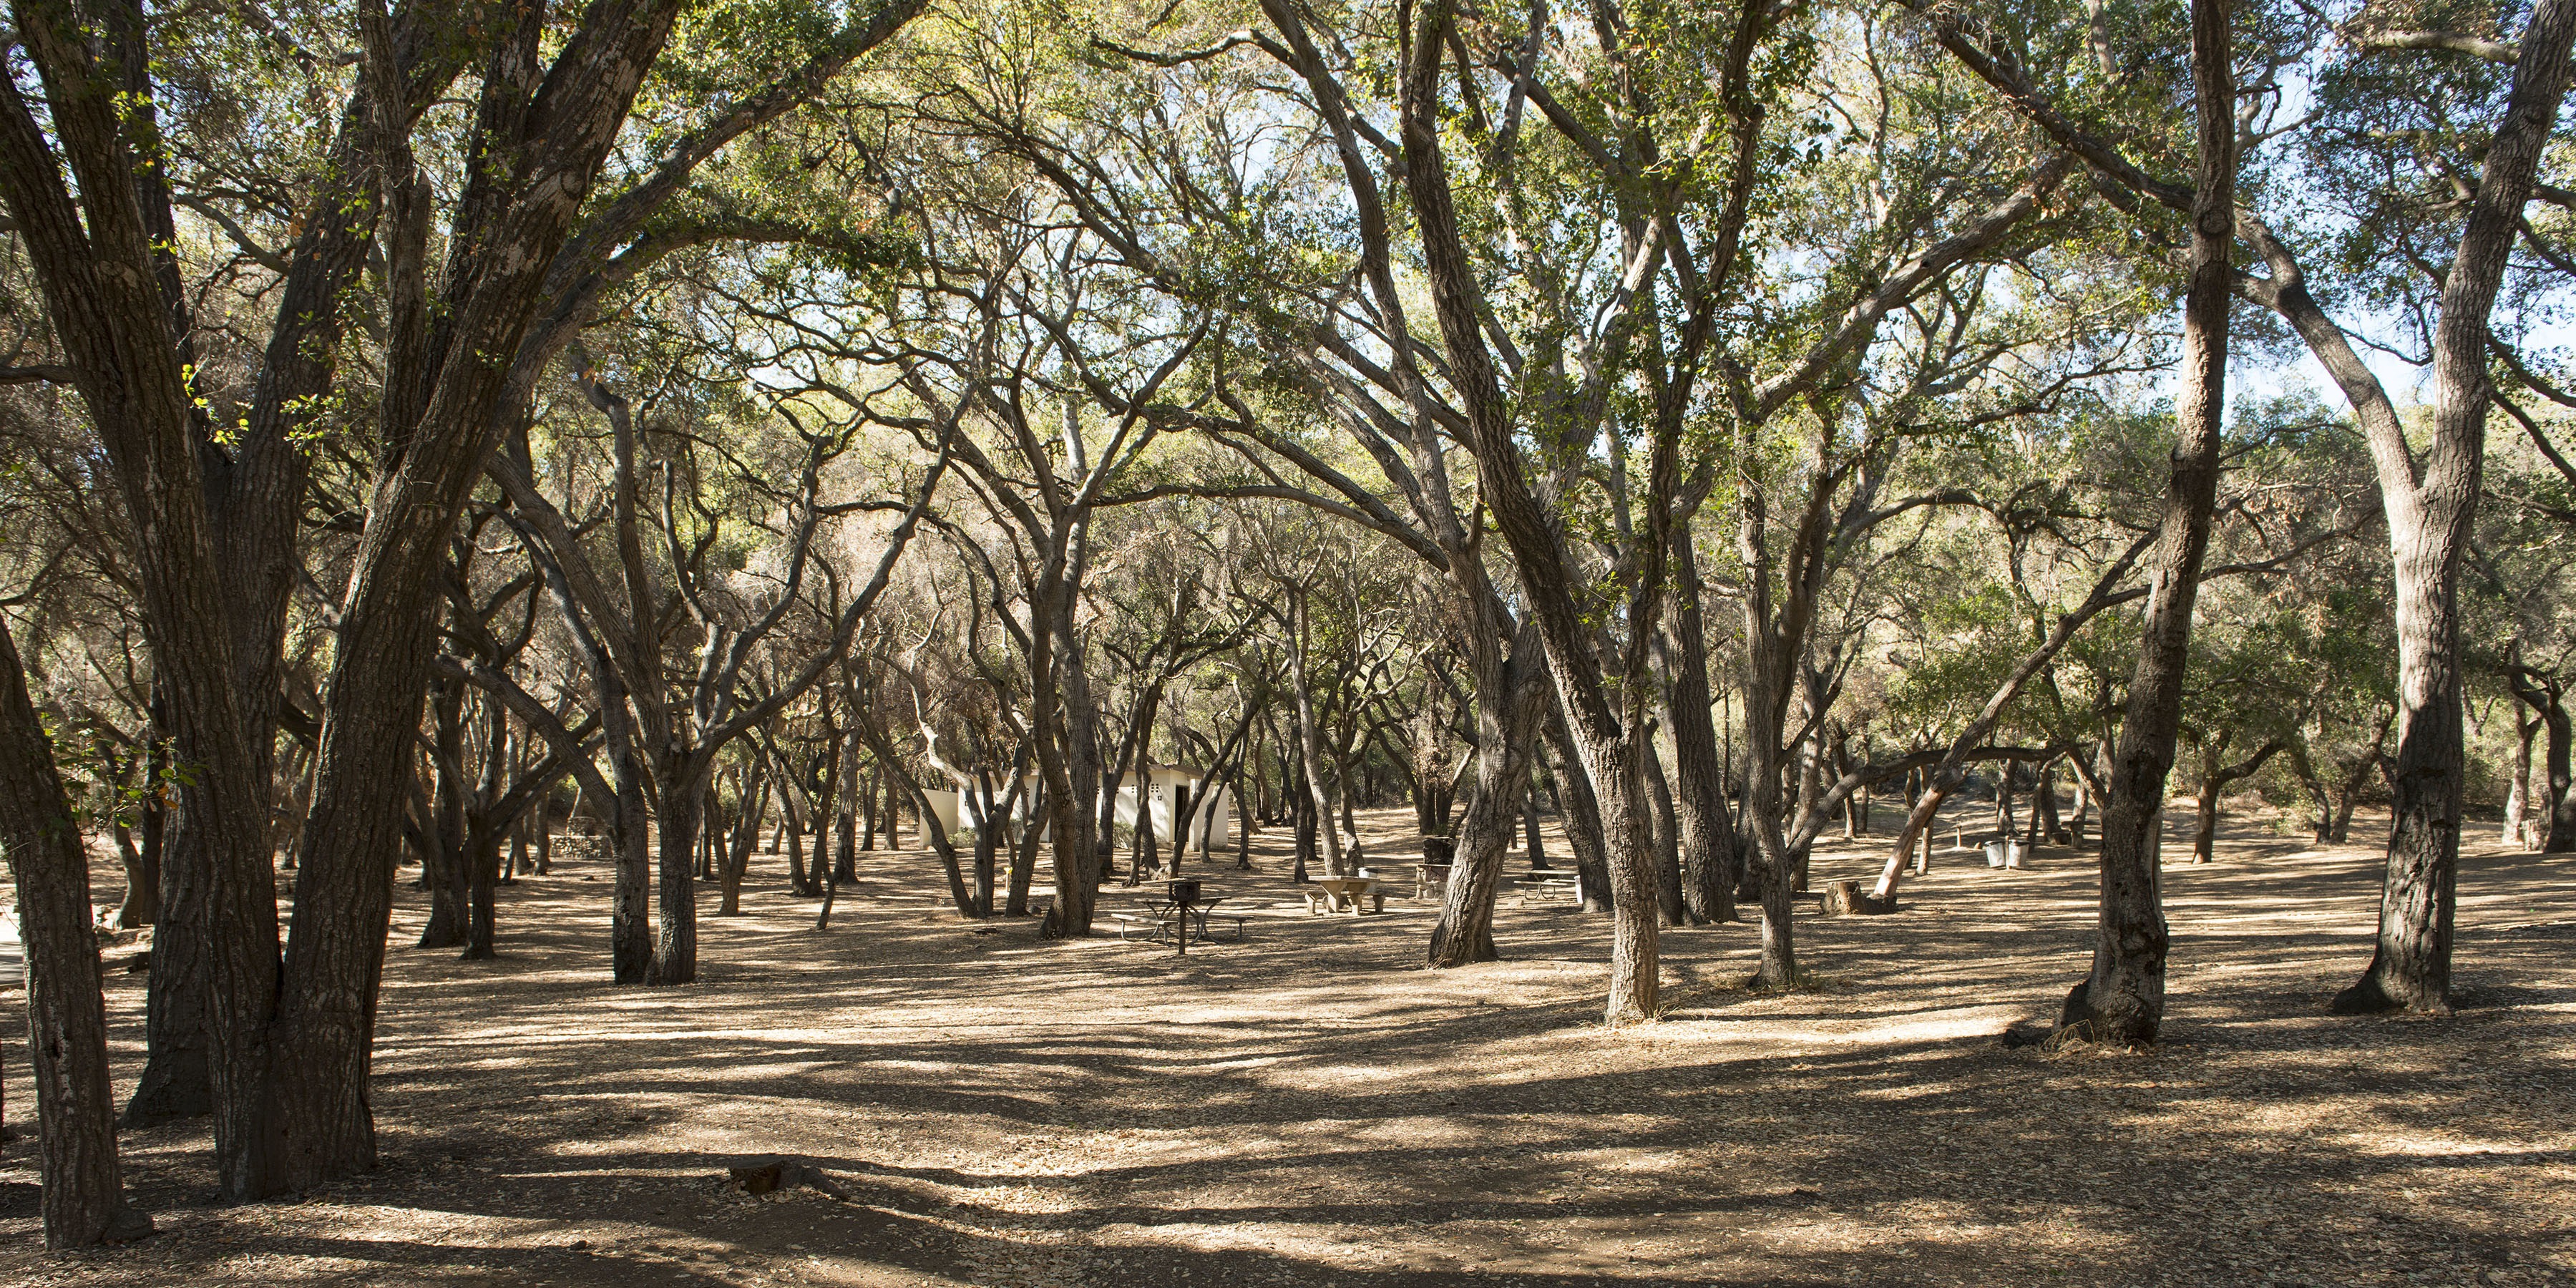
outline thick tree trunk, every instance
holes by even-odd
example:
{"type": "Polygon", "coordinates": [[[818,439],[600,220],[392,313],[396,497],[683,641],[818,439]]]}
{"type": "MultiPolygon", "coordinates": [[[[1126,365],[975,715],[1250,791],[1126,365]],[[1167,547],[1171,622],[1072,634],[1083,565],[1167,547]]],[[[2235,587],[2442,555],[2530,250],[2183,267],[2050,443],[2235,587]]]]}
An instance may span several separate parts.
{"type": "MultiPolygon", "coordinates": [[[[207,1027],[212,1003],[209,932],[202,919],[208,907],[207,897],[193,886],[204,878],[204,862],[185,852],[202,842],[201,835],[177,820],[168,830],[162,877],[163,916],[157,924],[149,956],[146,1008],[146,1062],[121,1119],[126,1126],[142,1126],[171,1118],[204,1115],[213,1111],[212,1037],[207,1027]]],[[[172,813],[183,816],[188,807],[185,796],[172,813]]]]}
{"type": "Polygon", "coordinates": [[[44,730],[27,697],[20,656],[0,623],[0,853],[5,853],[15,886],[26,961],[31,1068],[37,1098],[39,1195],[46,1247],[64,1249],[139,1237],[151,1229],[150,1218],[125,1205],[119,1168],[98,954],[92,929],[87,857],[44,730]]]}
{"type": "Polygon", "coordinates": [[[2212,521],[2219,470],[2227,356],[2236,154],[2230,0],[2193,0],[2191,15],[2198,157],[2177,406],[2177,436],[2141,642],[2103,818],[2099,918],[2092,970],[2065,1000],[2060,1034],[2122,1045],[2153,1043],[2164,1015],[2165,962],[2169,937],[2162,910],[2157,835],[2180,716],[2193,611],[2212,521]]]}
{"type": "Polygon", "coordinates": [[[697,946],[694,860],[708,785],[704,771],[695,765],[666,765],[658,775],[662,810],[657,819],[658,876],[656,892],[657,931],[649,982],[655,985],[684,985],[695,981],[697,946]]]}
{"type": "Polygon", "coordinates": [[[478,818],[468,827],[465,854],[467,877],[465,937],[460,960],[483,960],[495,957],[496,915],[495,902],[503,836],[486,821],[478,818]]]}
{"type": "Polygon", "coordinates": [[[1514,823],[1514,805],[1527,802],[1531,767],[1529,749],[1537,723],[1549,700],[1539,640],[1533,627],[1523,626],[1506,657],[1497,647],[1481,664],[1475,710],[1478,725],[1476,779],[1460,824],[1442,908],[1427,948],[1427,965],[1444,968],[1500,959],[1492,934],[1492,922],[1514,823]]]}
{"type": "Polygon", "coordinates": [[[2536,176],[2570,82],[2570,40],[2576,40],[2576,0],[2540,0],[2525,25],[2508,101],[2491,140],[2452,264],[2444,277],[2434,338],[2432,422],[2420,469],[2392,415],[2383,405],[2365,419],[2387,511],[2395,593],[2401,716],[2391,784],[2392,816],[2376,952],[2361,978],[2332,1002],[2341,1014],[2395,1010],[2447,1014],[2465,766],[2457,601],[2458,567],[2469,543],[2482,484],[2483,454],[2492,393],[2489,377],[2491,312],[2536,176]]]}

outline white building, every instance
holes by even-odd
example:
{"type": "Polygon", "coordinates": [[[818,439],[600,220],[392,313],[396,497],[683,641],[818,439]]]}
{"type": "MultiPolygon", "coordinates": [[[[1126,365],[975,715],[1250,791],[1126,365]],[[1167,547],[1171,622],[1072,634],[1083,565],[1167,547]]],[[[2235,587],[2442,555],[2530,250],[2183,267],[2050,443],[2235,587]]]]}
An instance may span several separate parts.
{"type": "MultiPolygon", "coordinates": [[[[1167,847],[1178,832],[1173,817],[1173,807],[1181,788],[1196,793],[1204,781],[1204,772],[1187,766],[1151,765],[1142,785],[1155,838],[1167,847]]],[[[1231,791],[1219,786],[1210,796],[1192,799],[1187,831],[1191,848],[1213,851],[1233,844],[1231,791]]],[[[960,790],[925,790],[935,813],[952,838],[974,831],[962,805],[963,794],[973,788],[961,779],[960,790]]],[[[1131,775],[1119,787],[1113,815],[1117,823],[1133,829],[1138,821],[1139,782],[1131,775]]],[[[1039,791],[1036,776],[1032,775],[1014,804],[1012,822],[1016,827],[1030,822],[1030,808],[1039,791]]]]}

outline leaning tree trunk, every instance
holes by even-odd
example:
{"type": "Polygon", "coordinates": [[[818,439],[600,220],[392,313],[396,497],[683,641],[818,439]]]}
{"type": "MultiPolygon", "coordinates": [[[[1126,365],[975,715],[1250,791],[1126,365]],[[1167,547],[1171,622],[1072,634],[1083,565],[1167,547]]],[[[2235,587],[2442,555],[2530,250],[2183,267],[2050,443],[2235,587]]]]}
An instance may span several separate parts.
{"type": "Polygon", "coordinates": [[[29,1036],[39,1124],[40,1205],[47,1248],[63,1249],[140,1236],[151,1228],[149,1218],[124,1206],[113,1117],[102,988],[90,910],[87,856],[42,725],[26,696],[21,661],[4,625],[0,625],[0,844],[15,884],[27,966],[29,1036]]]}
{"type": "Polygon", "coordinates": [[[1603,831],[1597,796],[1571,745],[1571,739],[1552,693],[1542,712],[1540,726],[1550,758],[1550,776],[1558,786],[1568,844],[1572,851],[1581,889],[1580,908],[1588,913],[1610,912],[1608,870],[1602,842],[1603,831]]]}
{"type": "Polygon", "coordinates": [[[2060,1035],[2124,1045],[2152,1043],[2162,1024],[2168,931],[2162,910],[2157,831],[2179,723],[2193,611],[2214,512],[2223,422],[2236,162],[2230,0],[2194,0],[2191,11],[2198,159],[2177,407],[2177,437],[2140,647],[2103,816],[2098,925],[2094,959],[2088,978],[2071,989],[2060,1019],[2060,1035]]]}

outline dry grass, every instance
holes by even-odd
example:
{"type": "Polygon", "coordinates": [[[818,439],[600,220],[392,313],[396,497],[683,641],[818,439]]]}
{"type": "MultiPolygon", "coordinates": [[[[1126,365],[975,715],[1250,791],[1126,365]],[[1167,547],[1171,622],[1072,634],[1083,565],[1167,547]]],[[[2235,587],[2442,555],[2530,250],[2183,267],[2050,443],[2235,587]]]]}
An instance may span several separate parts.
{"type": "MultiPolygon", "coordinates": [[[[935,907],[936,868],[919,855],[873,855],[822,936],[766,858],[745,917],[705,921],[703,983],[662,992],[606,984],[607,874],[581,862],[504,891],[502,960],[483,964],[396,946],[387,973],[377,1084],[382,1170],[287,1204],[213,1207],[202,1123],[128,1134],[129,1181],[164,1232],[134,1246],[51,1260],[36,1251],[33,1177],[22,1145],[0,1170],[0,1284],[1350,1284],[1354,1285],[2576,1283],[2576,862],[2473,850],[2461,880],[2461,1012],[2445,1021],[2332,1019],[2322,1001],[2359,969],[2376,903],[2376,853],[2231,834],[2216,865],[2167,871],[2175,944],[2168,1043],[2150,1055],[2048,1054],[1998,1043],[2006,1024],[2047,1015],[2084,964],[2092,916],[2090,856],[2048,849],[2024,872],[1941,866],[1892,918],[1798,920],[1815,987],[1772,996],[1732,988],[1754,962],[1747,924],[1670,933],[1663,1023],[1612,1033],[1597,1026],[1607,927],[1554,904],[1504,907],[1501,965],[1434,974],[1417,967],[1431,907],[1395,901],[1384,917],[1308,917],[1268,851],[1261,873],[1205,872],[1215,891],[1259,908],[1248,940],[1175,956],[1141,944],[1040,942],[1029,922],[970,927],[935,907]],[[727,1156],[773,1152],[802,1156],[850,1186],[848,1205],[805,1191],[753,1199],[719,1182],[727,1156]]],[[[119,1071],[139,1065],[141,976],[112,976],[119,1071]]],[[[402,891],[394,943],[417,936],[423,896],[402,891]]],[[[1816,876],[1859,875],[1873,854],[1826,853],[1816,876]]],[[[7,1068],[13,1117],[30,1105],[21,1054],[7,1068]]]]}

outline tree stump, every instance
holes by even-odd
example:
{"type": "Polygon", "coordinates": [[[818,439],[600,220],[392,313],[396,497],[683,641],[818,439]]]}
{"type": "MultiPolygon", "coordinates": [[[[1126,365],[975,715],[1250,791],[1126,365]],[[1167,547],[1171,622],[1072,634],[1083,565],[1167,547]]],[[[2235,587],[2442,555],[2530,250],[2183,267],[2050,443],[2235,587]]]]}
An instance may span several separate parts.
{"type": "Polygon", "coordinates": [[[770,1156],[734,1160],[727,1165],[730,1178],[747,1194],[761,1195],[802,1185],[840,1201],[850,1201],[851,1194],[819,1169],[782,1157],[770,1156]]]}
{"type": "Polygon", "coordinates": [[[1863,893],[1860,880],[1846,879],[1829,883],[1823,898],[1823,913],[1830,916],[1855,915],[1885,915],[1895,912],[1895,899],[1880,900],[1863,893]]]}

